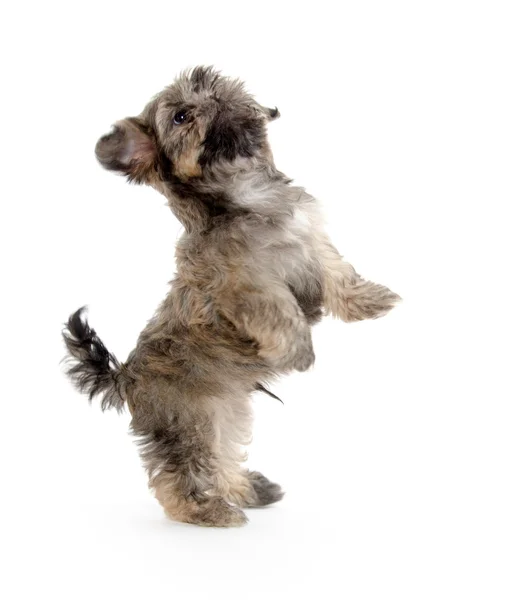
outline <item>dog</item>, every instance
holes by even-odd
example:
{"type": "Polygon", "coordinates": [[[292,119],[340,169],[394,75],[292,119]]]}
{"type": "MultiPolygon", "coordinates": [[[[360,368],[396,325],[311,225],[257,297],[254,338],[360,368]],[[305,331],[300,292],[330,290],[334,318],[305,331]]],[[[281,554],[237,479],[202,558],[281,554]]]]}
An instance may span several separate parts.
{"type": "Polygon", "coordinates": [[[168,294],[139,337],[136,347],[122,364],[107,349],[85,319],[81,308],[69,318],[63,333],[68,353],[68,374],[81,392],[100,397],[102,409],[130,409],[132,433],[136,436],[151,488],[169,518],[205,526],[240,526],[248,521],[243,508],[269,505],[283,498],[282,488],[258,472],[243,468],[246,445],[250,443],[252,414],[250,397],[256,389],[270,393],[266,386],[279,375],[309,369],[315,361],[310,329],[327,313],[346,322],[381,317],[401,299],[386,287],[363,279],[341,256],[325,233],[316,200],[275,168],[265,126],[279,116],[279,110],[263,107],[246,91],[242,81],[226,77],[210,66],[188,70],[152,99],[139,116],[120,120],[97,142],[95,154],[102,167],[126,176],[129,182],[150,185],[167,198],[169,207],[185,229],[176,248],[176,273],[168,294]]]}

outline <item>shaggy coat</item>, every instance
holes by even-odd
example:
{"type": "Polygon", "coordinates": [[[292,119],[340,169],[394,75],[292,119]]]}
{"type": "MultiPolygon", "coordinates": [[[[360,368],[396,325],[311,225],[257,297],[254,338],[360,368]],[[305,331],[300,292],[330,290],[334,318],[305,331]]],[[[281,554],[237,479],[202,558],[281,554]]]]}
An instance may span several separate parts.
{"type": "Polygon", "coordinates": [[[310,329],[326,313],[347,322],[378,317],[389,311],[400,298],[386,287],[364,280],[342,258],[324,232],[315,199],[276,169],[267,139],[266,124],[279,116],[278,111],[260,106],[239,81],[226,78],[211,68],[199,67],[185,73],[150,101],[138,117],[122,119],[96,145],[96,155],[102,166],[126,176],[129,181],[151,185],[167,198],[170,208],[185,228],[176,250],[177,271],[169,293],[139,337],[136,347],[124,364],[111,355],[78,311],[70,317],[64,335],[70,359],[68,372],[81,391],[101,397],[102,409],[128,407],[151,487],[168,516],[178,521],[213,526],[241,525],[247,521],[242,508],[266,505],[282,499],[282,489],[259,473],[246,470],[242,465],[251,435],[251,394],[281,374],[308,369],[315,362],[310,329]]]}

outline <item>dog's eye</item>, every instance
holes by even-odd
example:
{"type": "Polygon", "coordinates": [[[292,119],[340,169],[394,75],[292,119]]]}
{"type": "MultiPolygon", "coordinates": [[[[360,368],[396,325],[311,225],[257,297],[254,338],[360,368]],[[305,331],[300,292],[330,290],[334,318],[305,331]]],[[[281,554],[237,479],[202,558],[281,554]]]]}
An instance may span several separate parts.
{"type": "Polygon", "coordinates": [[[173,119],[173,123],[177,125],[180,125],[186,122],[188,117],[188,112],[185,110],[181,110],[176,113],[173,119]]]}

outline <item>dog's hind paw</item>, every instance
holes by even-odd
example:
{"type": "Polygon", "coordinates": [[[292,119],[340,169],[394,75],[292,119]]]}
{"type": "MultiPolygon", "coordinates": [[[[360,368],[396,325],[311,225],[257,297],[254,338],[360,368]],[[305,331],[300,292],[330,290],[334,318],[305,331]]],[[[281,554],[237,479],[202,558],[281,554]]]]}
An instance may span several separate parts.
{"type": "Polygon", "coordinates": [[[252,488],[252,497],[246,505],[250,507],[262,507],[280,501],[284,495],[280,485],[272,482],[269,479],[259,472],[255,471],[248,471],[248,478],[252,488]]]}

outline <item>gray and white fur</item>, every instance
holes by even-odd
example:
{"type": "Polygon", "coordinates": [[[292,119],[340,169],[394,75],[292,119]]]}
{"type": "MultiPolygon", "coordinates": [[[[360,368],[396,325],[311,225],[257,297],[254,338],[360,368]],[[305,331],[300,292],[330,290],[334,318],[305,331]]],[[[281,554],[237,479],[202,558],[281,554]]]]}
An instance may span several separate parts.
{"type": "Polygon", "coordinates": [[[92,396],[101,395],[102,409],[128,407],[151,487],[170,519],[207,526],[240,526],[247,521],[243,508],[267,505],[282,499],[282,489],[261,474],[244,469],[245,449],[251,438],[251,394],[286,372],[307,370],[315,362],[310,329],[326,313],[347,322],[381,317],[400,299],[386,287],[361,278],[350,264],[344,261],[324,231],[316,200],[301,187],[297,187],[275,167],[266,132],[267,123],[279,116],[278,111],[260,106],[239,81],[225,77],[212,68],[199,67],[186,72],[151,100],[139,116],[118,121],[111,132],[98,140],[96,156],[103,167],[126,176],[131,182],[148,184],[165,196],[173,213],[185,227],[176,249],[177,270],[166,298],[140,335],[135,349],[124,364],[111,355],[83,318],[81,309],[71,316],[63,333],[69,356],[69,374],[80,390],[92,396]]]}

